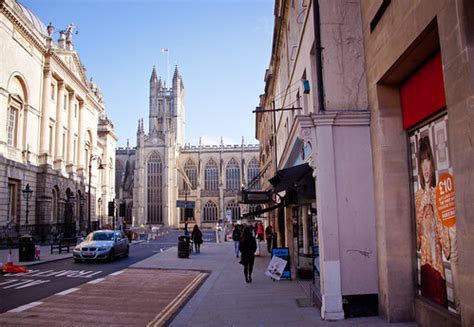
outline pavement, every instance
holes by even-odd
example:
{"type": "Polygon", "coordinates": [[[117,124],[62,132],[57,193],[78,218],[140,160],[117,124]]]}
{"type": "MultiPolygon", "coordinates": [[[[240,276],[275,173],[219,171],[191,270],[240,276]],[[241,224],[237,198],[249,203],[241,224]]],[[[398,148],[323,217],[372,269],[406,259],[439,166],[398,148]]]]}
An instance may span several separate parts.
{"type": "MultiPolygon", "coordinates": [[[[187,295],[191,299],[181,301],[179,306],[175,309],[171,318],[167,318],[166,325],[173,326],[317,326],[368,327],[389,326],[397,327],[416,326],[416,323],[388,323],[380,317],[352,318],[341,321],[325,321],[321,319],[319,309],[309,305],[309,295],[302,283],[296,280],[287,280],[273,281],[263,274],[270,260],[270,255],[266,253],[256,257],[254,269],[252,276],[253,282],[248,284],[244,281],[243,268],[238,262],[239,258],[235,258],[233,242],[213,243],[206,242],[202,245],[200,254],[191,254],[189,258],[177,258],[177,247],[172,247],[133,265],[128,269],[151,269],[159,271],[165,271],[206,273],[207,277],[198,287],[187,295]]],[[[70,257],[72,253],[51,254],[49,246],[43,246],[41,250],[40,260],[29,262],[18,262],[18,249],[12,250],[13,263],[27,266],[44,262],[64,259],[70,257]]],[[[127,296],[136,298],[148,303],[139,292],[130,292],[127,296]]],[[[8,255],[8,250],[0,250],[0,262],[5,262],[8,255]]],[[[110,282],[110,287],[117,287],[110,282]]],[[[137,321],[137,325],[143,325],[137,321]]],[[[162,325],[154,323],[150,325],[162,325]]]]}

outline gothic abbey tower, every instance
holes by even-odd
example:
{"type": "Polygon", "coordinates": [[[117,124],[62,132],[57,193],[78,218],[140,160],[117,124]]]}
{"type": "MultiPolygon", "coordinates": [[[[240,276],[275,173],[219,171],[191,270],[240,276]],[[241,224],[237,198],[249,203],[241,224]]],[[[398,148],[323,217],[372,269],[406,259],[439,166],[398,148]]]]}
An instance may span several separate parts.
{"type": "Polygon", "coordinates": [[[205,228],[214,228],[218,221],[230,216],[232,220],[240,219],[239,193],[241,185],[253,180],[259,173],[259,147],[255,145],[247,145],[243,143],[236,145],[209,145],[202,144],[196,145],[185,144],[185,93],[183,81],[177,67],[174,72],[171,87],[168,89],[153,66],[150,81],[149,112],[148,131],[145,133],[143,118],[138,121],[137,148],[119,148],[116,152],[116,178],[118,193],[118,202],[126,204],[125,221],[135,227],[150,227],[154,226],[183,227],[184,221],[184,210],[177,208],[177,200],[189,201],[194,203],[193,217],[188,218],[191,224],[195,223],[205,228]]]}
{"type": "Polygon", "coordinates": [[[138,225],[149,223],[155,224],[172,225],[176,221],[175,212],[175,207],[177,191],[176,176],[177,171],[176,162],[179,155],[179,147],[184,144],[184,84],[176,66],[174,73],[171,88],[167,88],[165,83],[157,75],[155,67],[153,67],[150,80],[149,115],[149,131],[145,134],[143,120],[139,121],[137,133],[137,142],[135,166],[133,196],[133,216],[138,218],[138,225]]]}

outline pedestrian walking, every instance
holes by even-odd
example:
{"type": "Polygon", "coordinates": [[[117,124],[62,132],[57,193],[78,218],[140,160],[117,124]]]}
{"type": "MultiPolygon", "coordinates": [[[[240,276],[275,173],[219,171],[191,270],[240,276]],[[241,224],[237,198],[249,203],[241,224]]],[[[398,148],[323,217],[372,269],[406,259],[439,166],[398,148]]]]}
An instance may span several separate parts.
{"type": "Polygon", "coordinates": [[[268,253],[271,253],[273,237],[273,230],[271,225],[268,225],[265,230],[265,237],[267,244],[267,249],[268,253]]]}
{"type": "Polygon", "coordinates": [[[249,227],[245,227],[243,231],[239,246],[240,246],[241,259],[240,263],[244,266],[244,273],[245,279],[247,283],[251,283],[252,279],[251,274],[252,276],[253,267],[255,259],[255,252],[257,248],[256,240],[253,236],[249,227]]]}
{"type": "Polygon", "coordinates": [[[264,239],[264,230],[263,226],[261,222],[259,222],[257,226],[256,233],[257,238],[259,242],[263,241],[264,239]]]}
{"type": "Polygon", "coordinates": [[[203,242],[203,236],[201,231],[197,225],[195,225],[191,234],[191,238],[195,247],[195,251],[196,253],[200,253],[200,247],[203,242]]]}
{"type": "Polygon", "coordinates": [[[234,244],[235,254],[238,259],[239,256],[239,250],[240,252],[239,245],[241,237],[241,231],[240,226],[236,224],[232,232],[232,238],[234,242],[234,244]]]}

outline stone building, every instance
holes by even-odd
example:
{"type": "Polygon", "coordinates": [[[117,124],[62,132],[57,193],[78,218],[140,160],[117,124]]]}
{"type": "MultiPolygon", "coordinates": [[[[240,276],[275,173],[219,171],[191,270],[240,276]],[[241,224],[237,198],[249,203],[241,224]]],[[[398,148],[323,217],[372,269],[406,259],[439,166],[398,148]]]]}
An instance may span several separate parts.
{"type": "Polygon", "coordinates": [[[98,227],[97,207],[101,201],[114,198],[114,168],[116,139],[112,123],[107,117],[102,95],[98,86],[87,79],[85,70],[73,45],[74,24],[57,33],[51,24],[47,27],[27,8],[20,3],[12,0],[1,0],[0,5],[0,67],[0,190],[0,237],[2,245],[10,238],[16,241],[17,236],[27,232],[34,234],[39,242],[48,241],[53,235],[74,236],[79,232],[98,227]],[[30,199],[25,198],[27,187],[32,191],[30,199]],[[52,39],[58,34],[57,42],[52,39]]]}
{"type": "Polygon", "coordinates": [[[418,0],[414,1],[361,1],[361,9],[366,59],[374,172],[375,178],[375,199],[377,218],[378,280],[380,314],[390,321],[416,320],[421,326],[474,326],[474,262],[473,258],[474,238],[473,164],[474,78],[474,2],[462,0],[418,0]]]}
{"type": "MultiPolygon", "coordinates": [[[[171,88],[167,88],[153,67],[150,82],[150,96],[148,129],[146,133],[143,120],[138,121],[137,138],[137,147],[116,149],[116,177],[119,203],[125,203],[123,215],[126,221],[134,226],[146,226],[150,228],[155,226],[184,227],[185,209],[177,206],[177,201],[193,203],[194,210],[188,210],[189,222],[205,228],[215,228],[217,223],[227,217],[235,221],[239,219],[242,213],[239,204],[241,186],[249,184],[259,173],[259,166],[258,162],[259,152],[257,145],[230,145],[207,145],[201,144],[193,146],[184,143],[185,129],[184,83],[176,66],[173,76],[171,88]]],[[[258,181],[252,184],[253,189],[259,187],[258,181]]]]}
{"type": "Polygon", "coordinates": [[[370,115],[367,96],[367,87],[359,1],[338,1],[276,0],[275,5],[275,21],[270,65],[265,74],[265,89],[256,112],[256,135],[260,143],[260,164],[263,176],[263,189],[274,192],[273,203],[268,203],[275,208],[270,214],[270,219],[278,234],[277,246],[289,248],[292,274],[297,277],[314,281],[309,291],[321,310],[323,319],[337,320],[360,315],[369,315],[377,312],[377,252],[375,234],[375,220],[372,159],[370,133],[370,115]]]}

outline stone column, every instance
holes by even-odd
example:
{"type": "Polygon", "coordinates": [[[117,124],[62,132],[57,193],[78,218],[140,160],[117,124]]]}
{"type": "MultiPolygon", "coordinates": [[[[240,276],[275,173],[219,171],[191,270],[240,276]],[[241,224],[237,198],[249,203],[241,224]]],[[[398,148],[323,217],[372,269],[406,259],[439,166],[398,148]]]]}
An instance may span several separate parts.
{"type": "Polygon", "coordinates": [[[43,92],[42,96],[41,119],[40,142],[40,149],[39,154],[40,158],[39,160],[40,164],[48,164],[49,144],[49,126],[50,112],[51,82],[52,78],[50,68],[46,67],[43,72],[43,92]]]}
{"type": "MultiPolygon", "coordinates": [[[[80,172],[78,171],[84,172],[86,163],[85,152],[84,148],[85,146],[84,138],[85,136],[85,121],[84,123],[85,118],[85,114],[84,101],[80,100],[79,103],[78,136],[77,148],[76,150],[78,155],[77,156],[77,162],[76,160],[78,174],[80,172]]],[[[92,152],[93,148],[91,145],[91,150],[92,152]]]]}
{"type": "Polygon", "coordinates": [[[321,280],[321,290],[322,300],[321,315],[323,319],[332,320],[337,320],[344,319],[344,313],[342,305],[341,276],[341,263],[339,254],[340,248],[338,210],[336,180],[336,169],[333,126],[329,125],[323,125],[316,128],[316,149],[316,163],[317,175],[316,192],[320,246],[321,280]]]}
{"type": "Polygon", "coordinates": [[[75,163],[74,160],[74,136],[75,132],[74,107],[75,95],[74,91],[69,92],[68,104],[67,113],[68,111],[67,124],[68,128],[67,141],[67,148],[65,156],[67,161],[67,170],[69,174],[75,170],[73,168],[75,163]]]}
{"type": "Polygon", "coordinates": [[[65,100],[64,102],[65,87],[63,81],[58,81],[58,95],[56,113],[55,149],[54,164],[55,169],[62,169],[64,159],[65,155],[63,152],[63,116],[64,106],[65,100]]]}

